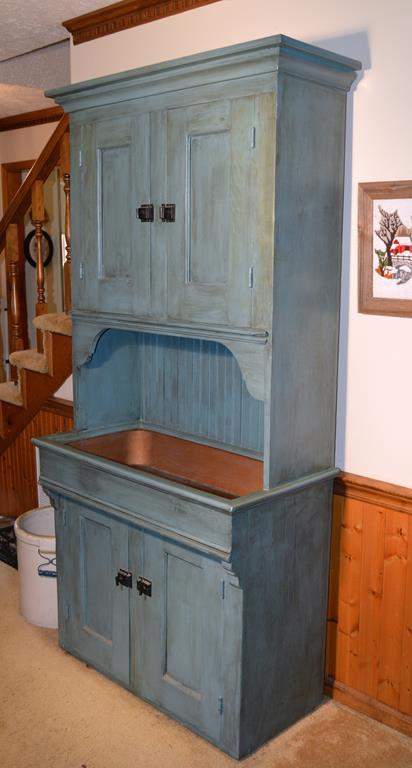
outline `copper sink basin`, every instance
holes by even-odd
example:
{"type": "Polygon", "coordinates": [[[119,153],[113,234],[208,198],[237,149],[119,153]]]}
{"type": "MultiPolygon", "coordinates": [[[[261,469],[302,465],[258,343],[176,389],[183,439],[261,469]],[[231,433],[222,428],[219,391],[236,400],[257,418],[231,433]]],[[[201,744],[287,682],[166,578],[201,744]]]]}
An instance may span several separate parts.
{"type": "Polygon", "coordinates": [[[263,489],[263,462],[252,458],[153,431],[136,429],[73,441],[70,445],[76,449],[199,489],[229,498],[235,498],[263,489]]]}

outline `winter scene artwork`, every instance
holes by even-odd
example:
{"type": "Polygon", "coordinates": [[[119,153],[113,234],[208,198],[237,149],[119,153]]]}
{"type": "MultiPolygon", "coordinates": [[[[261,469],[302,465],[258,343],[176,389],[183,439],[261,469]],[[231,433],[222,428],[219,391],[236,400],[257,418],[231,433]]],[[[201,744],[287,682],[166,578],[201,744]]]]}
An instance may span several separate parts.
{"type": "Polygon", "coordinates": [[[358,184],[358,253],[359,261],[358,306],[359,312],[404,317],[412,317],[412,179],[386,182],[367,182],[358,184]]]}
{"type": "Polygon", "coordinates": [[[373,201],[373,296],[377,298],[404,299],[412,299],[412,199],[383,199],[373,201]]]}

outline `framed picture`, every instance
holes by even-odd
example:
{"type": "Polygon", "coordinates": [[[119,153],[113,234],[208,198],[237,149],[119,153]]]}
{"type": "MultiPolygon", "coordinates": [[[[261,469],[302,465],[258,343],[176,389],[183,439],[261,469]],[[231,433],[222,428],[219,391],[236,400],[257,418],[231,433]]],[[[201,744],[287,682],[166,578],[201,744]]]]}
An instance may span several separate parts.
{"type": "Polygon", "coordinates": [[[412,316],[412,181],[400,181],[396,182],[373,182],[359,184],[358,213],[359,253],[359,312],[366,313],[399,316],[412,316]]]}

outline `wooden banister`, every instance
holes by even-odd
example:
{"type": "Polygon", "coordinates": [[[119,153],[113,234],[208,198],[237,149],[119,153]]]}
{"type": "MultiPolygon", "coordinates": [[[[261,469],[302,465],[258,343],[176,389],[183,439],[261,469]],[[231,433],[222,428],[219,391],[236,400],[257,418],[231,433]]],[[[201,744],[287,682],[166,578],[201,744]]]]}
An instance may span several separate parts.
{"type": "Polygon", "coordinates": [[[60,157],[60,143],[62,138],[69,128],[69,120],[68,115],[64,115],[39,157],[29,172],[25,180],[13,198],[5,213],[0,223],[0,252],[4,249],[6,241],[6,234],[8,226],[12,223],[18,223],[18,221],[26,212],[30,205],[31,199],[31,192],[33,184],[37,181],[45,181],[52,170],[54,166],[58,164],[60,157]]]}

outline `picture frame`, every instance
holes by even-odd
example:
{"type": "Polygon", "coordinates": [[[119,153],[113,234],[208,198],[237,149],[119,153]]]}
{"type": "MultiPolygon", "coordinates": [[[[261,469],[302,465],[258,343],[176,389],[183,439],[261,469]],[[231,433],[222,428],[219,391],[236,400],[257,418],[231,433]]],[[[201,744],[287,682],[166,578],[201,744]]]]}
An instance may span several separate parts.
{"type": "Polygon", "coordinates": [[[403,181],[371,182],[358,184],[358,243],[359,277],[358,308],[360,313],[412,317],[412,180],[403,181]]]}

